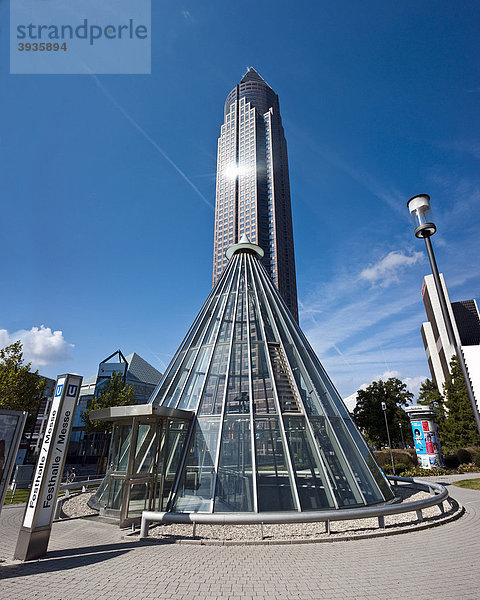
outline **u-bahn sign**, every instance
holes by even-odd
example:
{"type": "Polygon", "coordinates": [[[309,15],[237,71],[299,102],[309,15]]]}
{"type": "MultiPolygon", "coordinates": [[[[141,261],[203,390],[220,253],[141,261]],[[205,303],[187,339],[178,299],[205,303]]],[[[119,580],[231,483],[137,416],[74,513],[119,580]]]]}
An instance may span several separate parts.
{"type": "Polygon", "coordinates": [[[29,498],[25,511],[23,523],[19,535],[14,557],[20,560],[32,560],[38,558],[46,553],[48,545],[58,491],[63,472],[73,420],[83,377],[67,374],[58,377],[53,400],[33,480],[29,498]]]}

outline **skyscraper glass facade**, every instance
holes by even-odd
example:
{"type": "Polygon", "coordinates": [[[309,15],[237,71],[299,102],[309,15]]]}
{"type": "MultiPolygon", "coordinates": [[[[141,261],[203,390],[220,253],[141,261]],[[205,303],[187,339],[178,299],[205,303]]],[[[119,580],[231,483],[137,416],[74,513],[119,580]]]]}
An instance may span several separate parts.
{"type": "Polygon", "coordinates": [[[246,234],[252,242],[260,245],[265,251],[264,264],[271,278],[297,321],[298,312],[287,150],[279,107],[278,96],[254,69],[250,68],[237,86],[231,91],[226,100],[224,120],[218,142],[213,271],[213,284],[217,282],[227,262],[225,250],[246,234]]]}

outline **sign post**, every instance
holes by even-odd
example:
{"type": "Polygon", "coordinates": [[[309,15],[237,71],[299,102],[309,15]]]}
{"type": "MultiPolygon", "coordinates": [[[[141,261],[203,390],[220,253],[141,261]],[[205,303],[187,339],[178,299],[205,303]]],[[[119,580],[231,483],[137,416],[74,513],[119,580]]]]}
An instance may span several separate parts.
{"type": "Polygon", "coordinates": [[[34,560],[44,555],[47,550],[60,482],[62,478],[74,414],[77,403],[83,377],[77,375],[65,374],[58,377],[55,389],[55,393],[47,423],[46,429],[33,480],[29,499],[27,504],[14,555],[15,559],[24,560],[34,560]]]}

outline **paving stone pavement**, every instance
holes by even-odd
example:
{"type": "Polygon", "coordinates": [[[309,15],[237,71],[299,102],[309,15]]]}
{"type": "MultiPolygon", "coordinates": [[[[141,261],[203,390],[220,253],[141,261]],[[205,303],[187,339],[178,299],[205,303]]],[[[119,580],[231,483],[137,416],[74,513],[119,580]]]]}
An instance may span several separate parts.
{"type": "Polygon", "coordinates": [[[242,600],[279,599],[359,599],[379,600],[434,596],[437,600],[477,600],[480,596],[478,570],[480,562],[480,492],[449,486],[449,491],[466,509],[465,515],[457,521],[428,530],[372,539],[318,544],[295,544],[271,546],[207,546],[164,544],[124,540],[116,527],[90,519],[71,520],[54,524],[49,552],[44,559],[26,563],[11,560],[23,510],[16,508],[4,508],[0,520],[0,555],[10,560],[0,565],[0,600],[30,599],[61,600],[173,599],[203,600],[216,599],[242,600]]]}

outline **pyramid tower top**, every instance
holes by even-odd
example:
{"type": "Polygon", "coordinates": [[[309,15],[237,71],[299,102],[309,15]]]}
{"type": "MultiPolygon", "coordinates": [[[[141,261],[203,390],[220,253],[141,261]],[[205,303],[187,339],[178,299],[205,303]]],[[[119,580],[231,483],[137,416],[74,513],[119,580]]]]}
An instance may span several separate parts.
{"type": "Polygon", "coordinates": [[[251,252],[255,253],[258,257],[263,258],[264,254],[263,249],[259,246],[250,242],[250,240],[246,234],[243,234],[239,242],[229,247],[226,252],[226,256],[229,261],[235,253],[242,252],[251,252]]]}

